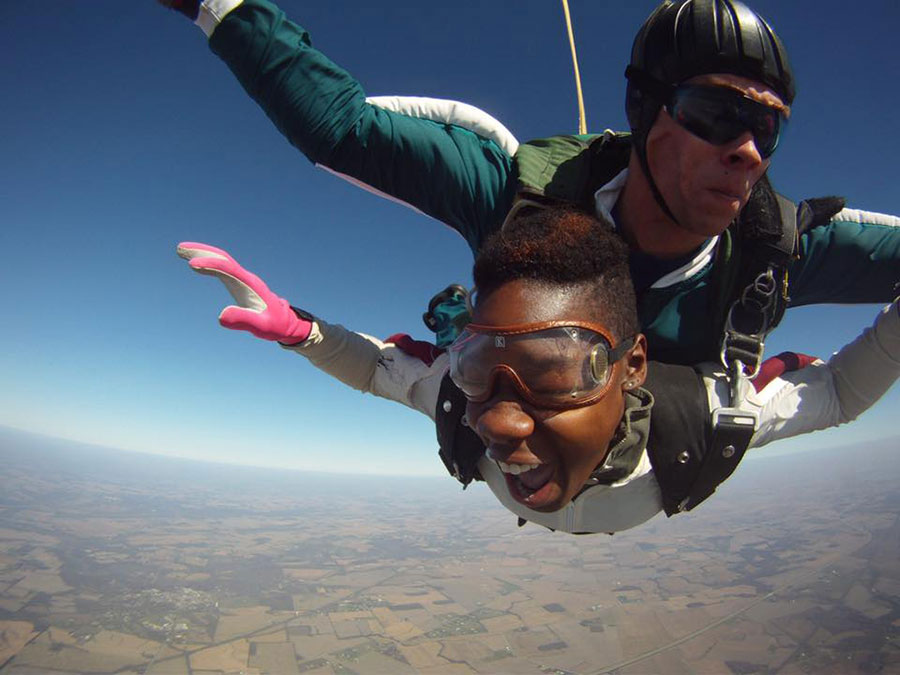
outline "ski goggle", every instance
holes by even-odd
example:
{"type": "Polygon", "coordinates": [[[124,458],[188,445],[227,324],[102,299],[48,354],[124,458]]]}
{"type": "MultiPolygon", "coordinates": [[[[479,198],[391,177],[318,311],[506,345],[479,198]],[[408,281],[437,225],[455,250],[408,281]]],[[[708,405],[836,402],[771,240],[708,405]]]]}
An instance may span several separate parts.
{"type": "Polygon", "coordinates": [[[449,349],[451,378],[471,402],[484,402],[491,397],[496,378],[502,374],[508,376],[524,399],[530,403],[541,408],[566,409],[589,405],[603,397],[609,389],[614,365],[634,345],[634,335],[612,348],[613,340],[604,326],[588,322],[564,321],[551,321],[502,327],[469,324],[449,349]]]}
{"type": "Polygon", "coordinates": [[[772,155],[778,144],[782,126],[787,121],[780,110],[750,98],[738,91],[726,87],[698,85],[682,85],[675,88],[665,108],[675,122],[697,137],[712,144],[721,145],[732,141],[749,131],[761,156],[764,160],[772,155]]]}

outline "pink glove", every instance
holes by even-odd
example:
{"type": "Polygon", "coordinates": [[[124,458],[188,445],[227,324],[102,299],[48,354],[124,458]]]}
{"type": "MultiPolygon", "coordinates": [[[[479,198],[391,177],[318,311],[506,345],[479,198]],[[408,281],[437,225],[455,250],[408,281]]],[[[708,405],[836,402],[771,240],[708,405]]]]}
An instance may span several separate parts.
{"type": "Polygon", "coordinates": [[[177,245],[177,254],[188,261],[192,269],[200,273],[214,276],[222,281],[238,305],[227,306],[219,315],[219,323],[226,328],[248,331],[260,338],[292,345],[308,339],[312,326],[311,321],[300,317],[286,300],[273,294],[259,277],[241,267],[226,251],[203,243],[183,242],[177,245]]]}

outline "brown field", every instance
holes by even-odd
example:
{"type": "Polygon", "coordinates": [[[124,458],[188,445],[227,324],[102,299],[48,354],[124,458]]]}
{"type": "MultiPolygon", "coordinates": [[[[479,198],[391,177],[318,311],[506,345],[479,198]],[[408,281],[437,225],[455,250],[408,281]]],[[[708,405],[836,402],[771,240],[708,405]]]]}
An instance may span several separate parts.
{"type": "Polygon", "coordinates": [[[795,490],[784,468],[766,473],[763,463],[752,465],[701,509],[672,519],[658,518],[641,528],[614,536],[568,536],[517,523],[478,487],[464,492],[405,482],[403,487],[344,497],[339,508],[323,507],[331,492],[316,496],[279,477],[235,489],[195,480],[141,486],[140,477],[108,479],[32,475],[22,462],[9,465],[9,493],[0,499],[0,675],[27,675],[40,672],[198,675],[204,673],[605,673],[803,673],[900,672],[900,472],[891,462],[872,462],[869,477],[845,491],[833,463],[795,490]]]}

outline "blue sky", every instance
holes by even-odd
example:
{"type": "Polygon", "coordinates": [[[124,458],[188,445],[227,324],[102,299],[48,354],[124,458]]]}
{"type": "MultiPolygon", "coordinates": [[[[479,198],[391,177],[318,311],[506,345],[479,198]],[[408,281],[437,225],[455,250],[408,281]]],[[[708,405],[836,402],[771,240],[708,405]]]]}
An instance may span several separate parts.
{"type": "MultiPolygon", "coordinates": [[[[420,317],[429,297],[449,282],[469,282],[471,257],[461,238],[436,222],[352,187],[314,167],[284,141],[206,45],[200,29],[151,1],[48,2],[4,3],[0,9],[0,39],[6,55],[0,78],[5,103],[0,108],[0,278],[6,291],[0,340],[0,424],[103,445],[218,461],[314,469],[385,473],[440,473],[433,428],[427,418],[399,406],[348,390],[277,347],[219,327],[215,318],[229,298],[215,281],[190,273],[174,252],[176,242],[190,238],[223,247],[294,303],[333,321],[382,337],[401,331],[428,338],[420,317]]],[[[491,112],[521,140],[576,130],[577,111],[561,5],[551,0],[485,3],[466,0],[440,6],[410,1],[373,3],[350,0],[314,3],[286,0],[281,7],[312,32],[314,44],[358,77],[369,94],[425,95],[462,100],[491,112]]],[[[760,1],[753,6],[771,21],[789,48],[799,86],[793,118],[770,173],[777,188],[793,199],[839,193],[853,206],[900,215],[900,193],[893,187],[899,150],[894,31],[900,10],[895,1],[867,2],[863,13],[836,1],[760,1]]],[[[590,130],[624,129],[623,72],[633,35],[655,2],[571,0],[590,130]]],[[[849,308],[821,307],[793,310],[769,343],[769,354],[788,348],[825,356],[856,334],[876,314],[873,306],[849,308]]],[[[780,444],[781,451],[895,435],[892,417],[899,396],[894,392],[855,425],[780,444]]]]}

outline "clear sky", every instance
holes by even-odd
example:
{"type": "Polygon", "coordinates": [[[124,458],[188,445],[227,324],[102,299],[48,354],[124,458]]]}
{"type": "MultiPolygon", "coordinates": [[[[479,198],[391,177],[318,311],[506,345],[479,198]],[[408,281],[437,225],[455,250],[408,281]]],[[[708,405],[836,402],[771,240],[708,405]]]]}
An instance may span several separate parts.
{"type": "MultiPolygon", "coordinates": [[[[0,114],[0,279],[6,292],[0,322],[0,424],[103,445],[227,462],[355,472],[441,473],[432,424],[419,414],[347,389],[276,346],[219,327],[215,317],[230,298],[216,281],[191,273],[173,251],[180,240],[199,240],[223,247],[295,304],[333,321],[382,337],[401,331],[428,338],[420,317],[430,296],[454,280],[469,284],[471,257],[461,238],[435,221],[361,191],[315,168],[284,140],[207,47],[201,30],[151,0],[93,0],[89,3],[48,0],[0,4],[0,44],[4,44],[0,114]]],[[[521,140],[576,130],[577,110],[561,5],[555,0],[444,3],[283,0],[287,14],[310,30],[315,45],[359,78],[369,94],[425,95],[467,101],[495,115],[521,140]]],[[[759,0],[752,5],[769,19],[789,48],[799,86],[794,115],[770,173],[778,190],[795,199],[840,193],[851,206],[900,215],[900,193],[895,187],[899,152],[895,33],[900,7],[894,0],[878,0],[852,5],[834,0],[759,0]]],[[[654,0],[571,0],[590,130],[625,129],[623,72],[634,33],[655,4],[654,0]]],[[[875,307],[794,309],[770,341],[769,354],[788,348],[825,357],[857,333],[875,315],[875,307]]],[[[812,447],[893,435],[898,395],[895,391],[853,426],[778,444],[781,449],[812,447]]]]}

